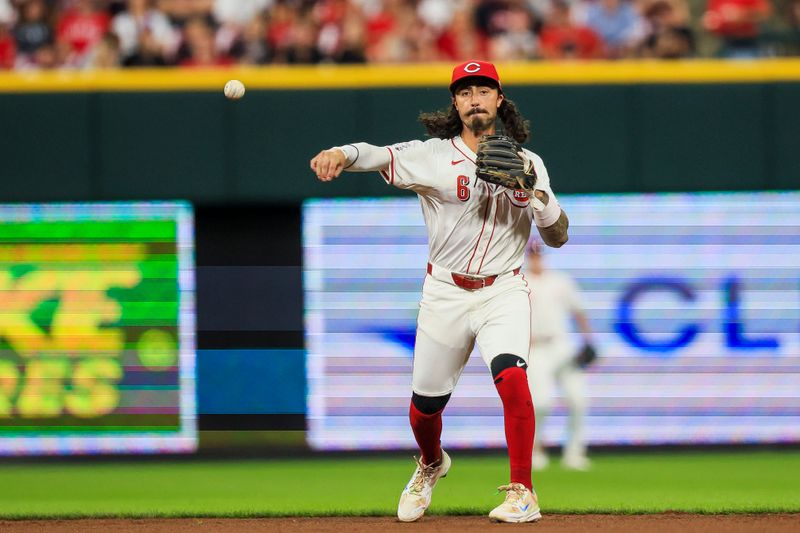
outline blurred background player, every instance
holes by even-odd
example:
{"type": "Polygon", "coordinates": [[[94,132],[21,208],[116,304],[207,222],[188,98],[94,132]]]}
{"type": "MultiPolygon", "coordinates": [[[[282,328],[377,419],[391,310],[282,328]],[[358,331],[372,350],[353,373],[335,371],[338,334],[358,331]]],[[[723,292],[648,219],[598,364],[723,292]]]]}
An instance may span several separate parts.
{"type": "Polygon", "coordinates": [[[589,364],[584,360],[576,360],[576,354],[585,350],[578,350],[570,337],[570,318],[574,319],[585,346],[593,352],[589,323],[581,304],[578,286],[572,278],[564,272],[545,269],[542,258],[543,246],[538,240],[532,240],[527,247],[527,265],[526,278],[531,289],[531,350],[529,358],[528,377],[534,403],[537,432],[531,466],[536,470],[545,469],[550,462],[543,445],[544,439],[545,421],[553,406],[556,386],[561,386],[569,412],[567,440],[563,449],[562,465],[566,468],[585,471],[591,466],[586,454],[584,426],[587,403],[586,398],[585,367],[589,364]]]}

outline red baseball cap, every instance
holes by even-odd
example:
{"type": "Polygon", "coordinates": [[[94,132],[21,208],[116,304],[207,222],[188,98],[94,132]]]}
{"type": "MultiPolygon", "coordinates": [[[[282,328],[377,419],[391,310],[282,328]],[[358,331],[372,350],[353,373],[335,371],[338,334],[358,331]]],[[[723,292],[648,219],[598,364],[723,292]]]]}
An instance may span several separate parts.
{"type": "Polygon", "coordinates": [[[499,90],[502,92],[502,88],[496,68],[492,63],[478,60],[471,60],[464,63],[457,65],[453,70],[449,88],[452,93],[457,82],[465,78],[472,77],[480,77],[489,79],[493,81],[497,84],[499,90]]]}

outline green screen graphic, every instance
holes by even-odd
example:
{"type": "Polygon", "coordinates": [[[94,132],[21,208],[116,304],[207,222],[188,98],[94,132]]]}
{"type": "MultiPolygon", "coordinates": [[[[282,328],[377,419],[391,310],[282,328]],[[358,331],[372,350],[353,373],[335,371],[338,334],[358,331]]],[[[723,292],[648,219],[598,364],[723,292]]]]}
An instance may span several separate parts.
{"type": "Polygon", "coordinates": [[[194,363],[194,325],[191,208],[185,204],[92,204],[37,206],[0,206],[0,415],[0,453],[74,453],[158,451],[187,451],[195,448],[194,363]]]}

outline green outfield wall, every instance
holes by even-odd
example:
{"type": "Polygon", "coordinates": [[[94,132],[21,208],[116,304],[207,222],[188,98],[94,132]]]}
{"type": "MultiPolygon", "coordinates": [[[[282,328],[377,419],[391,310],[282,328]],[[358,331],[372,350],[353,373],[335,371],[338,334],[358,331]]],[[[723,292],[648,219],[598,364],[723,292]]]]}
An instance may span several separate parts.
{"type": "MultiPolygon", "coordinates": [[[[431,67],[288,69],[199,72],[153,71],[107,75],[53,74],[40,77],[0,75],[0,121],[3,125],[3,141],[0,145],[0,201],[50,201],[181,198],[200,203],[293,203],[308,197],[408,194],[386,186],[377,175],[353,175],[333,185],[315,181],[307,162],[319,149],[360,139],[380,144],[425,137],[416,119],[418,112],[448,106],[447,64],[431,67]],[[249,87],[244,100],[226,101],[221,90],[226,78],[242,78],[249,87]],[[349,78],[358,86],[342,85],[349,78]]],[[[795,155],[800,137],[800,62],[781,61],[775,69],[710,62],[686,65],[618,64],[554,70],[552,66],[508,66],[506,89],[533,124],[533,137],[527,146],[544,157],[557,191],[565,193],[647,191],[795,189],[800,185],[800,159],[795,155]]]]}

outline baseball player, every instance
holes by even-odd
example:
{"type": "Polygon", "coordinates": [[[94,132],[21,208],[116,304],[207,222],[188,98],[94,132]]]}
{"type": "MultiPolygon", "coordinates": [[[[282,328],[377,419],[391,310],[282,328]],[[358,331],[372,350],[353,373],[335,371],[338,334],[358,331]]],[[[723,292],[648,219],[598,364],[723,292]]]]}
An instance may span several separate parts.
{"type": "Polygon", "coordinates": [[[454,67],[450,83],[451,103],[447,110],[419,115],[431,138],[424,142],[417,140],[380,147],[361,142],[323,150],[309,162],[320,181],[331,181],[343,171],[379,171],[386,183],[418,194],[429,237],[429,259],[420,306],[414,352],[410,425],[421,452],[414,473],[401,495],[397,514],[400,521],[412,522],[420,518],[430,504],[433,488],[451,467],[451,457],[441,448],[442,414],[476,342],[490,372],[503,405],[505,433],[510,461],[510,483],[499,488],[507,493],[504,502],[490,512],[490,519],[505,522],[532,522],[541,517],[531,478],[531,460],[535,420],[526,372],[530,338],[530,292],[520,269],[533,222],[544,242],[556,248],[567,242],[568,220],[552,191],[546,169],[540,157],[517,146],[529,138],[529,125],[503,91],[495,65],[481,61],[469,61],[454,67]],[[494,135],[497,118],[518,150],[510,156],[521,160],[528,188],[510,189],[475,177],[487,175],[485,160],[494,153],[485,135],[494,135]]]}
{"type": "Polygon", "coordinates": [[[584,368],[594,360],[595,354],[592,344],[590,327],[581,303],[577,284],[566,273],[545,269],[542,260],[542,245],[534,238],[527,248],[528,261],[526,271],[532,299],[531,330],[531,346],[528,371],[529,383],[536,410],[535,414],[538,431],[532,459],[533,469],[538,470],[548,467],[549,459],[541,442],[545,419],[551,410],[556,383],[563,390],[569,410],[568,439],[563,449],[562,465],[567,469],[586,470],[591,466],[586,454],[584,430],[586,404],[584,368]],[[576,355],[576,348],[570,337],[570,322],[573,317],[585,345],[576,355]]]}

